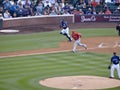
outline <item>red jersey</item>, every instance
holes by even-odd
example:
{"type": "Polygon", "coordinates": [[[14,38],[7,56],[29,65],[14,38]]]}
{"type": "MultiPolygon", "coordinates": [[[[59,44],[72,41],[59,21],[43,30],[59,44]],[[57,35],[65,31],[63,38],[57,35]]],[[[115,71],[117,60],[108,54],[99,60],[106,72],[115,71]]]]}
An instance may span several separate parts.
{"type": "Polygon", "coordinates": [[[81,34],[80,34],[76,32],[72,31],[72,38],[75,40],[79,40],[77,39],[81,38],[81,34]]]}

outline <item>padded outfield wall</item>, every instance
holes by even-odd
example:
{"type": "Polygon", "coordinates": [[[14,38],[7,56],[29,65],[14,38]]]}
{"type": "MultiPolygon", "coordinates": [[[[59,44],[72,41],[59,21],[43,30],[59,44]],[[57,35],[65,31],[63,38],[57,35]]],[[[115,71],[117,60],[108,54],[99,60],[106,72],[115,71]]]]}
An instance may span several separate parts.
{"type": "Polygon", "coordinates": [[[17,27],[24,26],[39,25],[53,25],[61,23],[60,22],[60,20],[64,19],[67,20],[68,23],[71,24],[69,23],[74,23],[74,15],[66,15],[68,16],[64,15],[58,15],[60,16],[52,15],[54,16],[47,15],[43,15],[45,16],[35,16],[23,17],[13,18],[7,19],[3,19],[3,28],[14,27],[19,26],[17,27]]]}
{"type": "Polygon", "coordinates": [[[120,15],[51,15],[53,16],[47,15],[43,15],[45,16],[37,16],[21,17],[15,18],[3,19],[2,26],[2,28],[7,28],[16,27],[31,26],[39,25],[37,26],[42,25],[57,25],[59,24],[61,19],[65,19],[68,23],[69,24],[80,23],[78,24],[93,22],[93,23],[96,22],[94,23],[98,22],[102,23],[103,22],[112,23],[116,23],[120,22],[120,15]]]}

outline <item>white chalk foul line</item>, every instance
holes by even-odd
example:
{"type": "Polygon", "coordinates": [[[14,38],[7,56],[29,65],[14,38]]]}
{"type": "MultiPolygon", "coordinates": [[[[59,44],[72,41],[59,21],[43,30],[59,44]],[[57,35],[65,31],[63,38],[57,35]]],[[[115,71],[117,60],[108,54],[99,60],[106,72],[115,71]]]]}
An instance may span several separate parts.
{"type": "MultiPolygon", "coordinates": [[[[71,50],[58,50],[60,51],[55,51],[43,52],[33,53],[27,54],[29,53],[25,54],[21,54],[15,55],[1,56],[0,57],[1,58],[13,57],[22,56],[34,55],[41,54],[48,54],[53,53],[66,52],[73,51],[71,50]]],[[[90,50],[100,48],[106,48],[110,47],[104,44],[106,43],[100,43],[97,47],[87,48],[87,50],[90,50]]],[[[119,47],[120,47],[119,42],[116,42],[114,46],[112,47],[114,48],[118,46],[119,47]]],[[[84,49],[77,49],[80,50],[86,50],[84,49]]]]}
{"type": "MultiPolygon", "coordinates": [[[[42,52],[38,53],[40,52],[36,53],[24,54],[12,55],[4,56],[0,56],[0,58],[6,58],[11,57],[24,56],[32,55],[45,54],[55,53],[64,52],[68,52],[73,50],[60,50],[58,51],[54,51],[46,52],[42,52]]],[[[87,48],[87,50],[97,49],[99,47],[95,47],[93,48],[87,48]]],[[[86,50],[84,49],[76,49],[79,50],[86,50]]]]}

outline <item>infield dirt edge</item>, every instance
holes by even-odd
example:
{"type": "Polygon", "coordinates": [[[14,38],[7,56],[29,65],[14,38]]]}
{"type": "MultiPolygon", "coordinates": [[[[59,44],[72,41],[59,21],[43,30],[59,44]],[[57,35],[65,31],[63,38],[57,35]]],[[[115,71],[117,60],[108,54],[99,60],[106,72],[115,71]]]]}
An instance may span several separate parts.
{"type": "Polygon", "coordinates": [[[91,76],[64,76],[62,77],[57,77],[49,78],[42,80],[39,81],[39,85],[40,84],[47,87],[62,89],[77,89],[81,90],[85,89],[83,90],[94,89],[103,89],[112,88],[120,86],[120,80],[107,78],[107,77],[91,76]]]}

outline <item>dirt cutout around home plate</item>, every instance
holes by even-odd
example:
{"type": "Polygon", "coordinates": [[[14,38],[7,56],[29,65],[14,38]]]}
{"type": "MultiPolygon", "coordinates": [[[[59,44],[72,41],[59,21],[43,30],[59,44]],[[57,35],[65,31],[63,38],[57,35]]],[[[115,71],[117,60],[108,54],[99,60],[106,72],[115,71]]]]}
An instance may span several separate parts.
{"type": "Polygon", "coordinates": [[[112,88],[120,86],[120,80],[107,78],[106,77],[92,76],[64,76],[62,77],[55,77],[42,80],[39,81],[39,85],[40,84],[44,86],[53,88],[66,89],[77,89],[82,90],[85,89],[83,90],[93,89],[91,90],[95,89],[93,90],[97,89],[101,89],[112,88]]]}

